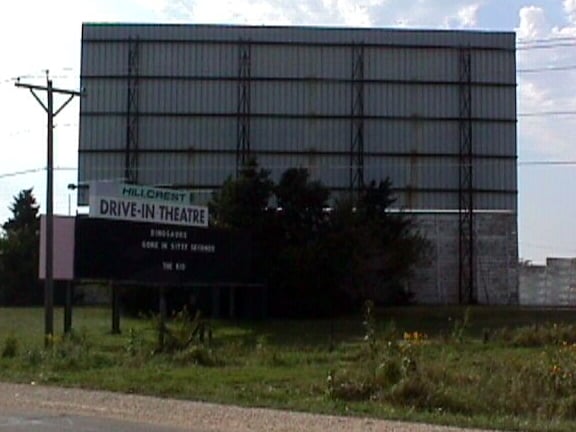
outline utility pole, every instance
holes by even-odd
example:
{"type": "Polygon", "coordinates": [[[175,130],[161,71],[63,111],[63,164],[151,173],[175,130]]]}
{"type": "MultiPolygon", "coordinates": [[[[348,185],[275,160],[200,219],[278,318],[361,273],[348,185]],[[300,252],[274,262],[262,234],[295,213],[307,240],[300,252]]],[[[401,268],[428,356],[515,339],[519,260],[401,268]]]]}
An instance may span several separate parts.
{"type": "Polygon", "coordinates": [[[52,342],[52,337],[54,333],[54,304],[53,251],[53,169],[54,165],[53,160],[53,139],[54,119],[75,96],[80,96],[82,92],[54,88],[47,70],[46,74],[47,86],[41,86],[21,83],[19,78],[15,84],[16,87],[29,89],[33,96],[45,110],[47,114],[47,176],[46,199],[46,216],[45,285],[44,296],[45,318],[45,345],[50,346],[52,342]],[[69,96],[67,100],[54,112],[54,93],[61,94],[69,96]],[[46,104],[41,100],[35,91],[45,91],[47,95],[47,99],[46,104]]]}

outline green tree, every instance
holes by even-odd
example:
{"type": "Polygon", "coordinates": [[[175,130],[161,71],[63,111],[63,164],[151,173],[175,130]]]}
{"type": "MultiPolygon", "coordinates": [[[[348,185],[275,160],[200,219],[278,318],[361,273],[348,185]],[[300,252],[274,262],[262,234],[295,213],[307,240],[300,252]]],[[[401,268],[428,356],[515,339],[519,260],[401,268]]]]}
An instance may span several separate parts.
{"type": "Polygon", "coordinates": [[[42,298],[42,293],[39,288],[38,277],[39,247],[39,224],[38,205],[31,189],[24,189],[14,198],[14,202],[9,208],[12,213],[12,217],[2,225],[4,231],[0,245],[0,300],[3,304],[18,305],[23,305],[39,303],[42,298]]]}
{"type": "Polygon", "coordinates": [[[270,172],[259,168],[256,160],[252,159],[241,170],[237,178],[229,177],[224,183],[221,189],[214,194],[209,205],[212,225],[217,227],[239,229],[248,229],[255,232],[261,230],[264,223],[273,188],[273,183],[270,179],[270,172]]]}
{"type": "Polygon", "coordinates": [[[303,316],[317,316],[330,314],[331,304],[326,299],[332,297],[334,286],[331,273],[323,271],[331,255],[324,249],[323,244],[329,225],[329,215],[328,211],[330,192],[321,182],[311,180],[308,170],[301,168],[290,168],[284,172],[274,190],[278,205],[276,216],[282,242],[278,246],[276,252],[277,256],[276,265],[271,276],[272,286],[272,311],[280,315],[303,316]]]}
{"type": "Polygon", "coordinates": [[[425,250],[425,242],[419,235],[412,219],[402,213],[389,211],[394,202],[391,180],[387,179],[377,184],[373,182],[367,185],[355,199],[345,199],[337,202],[334,208],[329,208],[330,192],[322,183],[312,180],[308,171],[301,168],[290,168],[283,173],[277,185],[270,180],[268,171],[260,169],[255,161],[244,169],[237,178],[227,180],[210,204],[213,226],[244,230],[251,233],[255,247],[256,274],[267,283],[269,290],[270,311],[276,316],[323,316],[357,309],[366,298],[379,302],[397,303],[409,301],[409,295],[404,288],[407,280],[425,250]],[[271,202],[277,202],[277,209],[268,207],[271,202]]]}
{"type": "Polygon", "coordinates": [[[270,177],[270,171],[260,168],[256,160],[252,158],[241,170],[236,178],[228,178],[219,191],[213,194],[212,199],[209,204],[212,227],[240,231],[249,236],[252,246],[252,271],[254,275],[254,282],[269,283],[270,268],[274,267],[279,236],[275,216],[275,209],[270,208],[274,184],[270,177]]]}
{"type": "Polygon", "coordinates": [[[320,181],[310,181],[309,170],[302,168],[290,168],[284,172],[278,184],[274,189],[279,209],[279,214],[286,237],[294,245],[304,245],[316,241],[327,226],[328,219],[326,211],[329,207],[328,202],[331,193],[320,181]]]}
{"type": "Polygon", "coordinates": [[[360,303],[367,299],[382,303],[396,304],[410,302],[411,293],[405,288],[415,268],[426,256],[429,246],[425,238],[420,235],[416,224],[410,216],[399,211],[390,211],[395,201],[393,194],[391,181],[387,178],[377,184],[373,181],[362,189],[355,201],[344,201],[338,204],[333,214],[333,241],[344,246],[339,250],[345,255],[334,259],[346,269],[346,274],[340,279],[345,284],[344,288],[360,303]]]}

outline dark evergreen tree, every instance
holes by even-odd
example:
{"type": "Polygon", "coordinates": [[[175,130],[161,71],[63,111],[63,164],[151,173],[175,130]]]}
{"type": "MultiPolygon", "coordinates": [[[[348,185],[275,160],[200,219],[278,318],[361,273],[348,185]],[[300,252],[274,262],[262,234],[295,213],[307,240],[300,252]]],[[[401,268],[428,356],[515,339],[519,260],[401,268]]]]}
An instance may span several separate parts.
{"type": "Polygon", "coordinates": [[[7,305],[22,305],[39,304],[43,298],[38,279],[39,245],[39,225],[38,205],[31,189],[24,189],[15,197],[10,209],[13,215],[2,226],[4,231],[0,247],[0,301],[7,305]]]}

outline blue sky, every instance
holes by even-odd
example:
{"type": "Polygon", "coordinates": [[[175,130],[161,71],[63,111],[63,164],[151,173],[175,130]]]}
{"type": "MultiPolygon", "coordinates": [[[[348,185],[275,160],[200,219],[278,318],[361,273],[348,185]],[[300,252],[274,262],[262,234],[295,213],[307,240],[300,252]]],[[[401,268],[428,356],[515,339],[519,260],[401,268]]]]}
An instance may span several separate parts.
{"type": "MultiPolygon", "coordinates": [[[[79,85],[81,22],[150,22],[359,26],[470,29],[516,31],[520,45],[549,38],[567,38],[574,46],[517,51],[518,70],[576,66],[576,0],[245,0],[35,0],[20,0],[0,5],[0,56],[3,60],[0,67],[0,141],[3,151],[0,161],[0,223],[9,217],[8,207],[17,193],[24,188],[33,187],[42,209],[45,201],[45,112],[28,92],[14,87],[13,78],[20,75],[26,82],[45,83],[45,69],[49,70],[56,87],[76,89],[79,85]]],[[[576,190],[576,165],[531,165],[524,162],[576,161],[576,145],[572,139],[576,115],[519,117],[518,129],[519,179],[519,234],[521,258],[543,263],[546,257],[576,257],[576,200],[571,200],[571,192],[576,190]]],[[[545,111],[576,111],[576,69],[563,71],[546,71],[518,74],[518,113],[539,113],[545,111]]],[[[55,140],[55,210],[62,215],[75,210],[75,197],[65,186],[76,181],[78,122],[78,101],[73,101],[56,119],[55,140]]]]}

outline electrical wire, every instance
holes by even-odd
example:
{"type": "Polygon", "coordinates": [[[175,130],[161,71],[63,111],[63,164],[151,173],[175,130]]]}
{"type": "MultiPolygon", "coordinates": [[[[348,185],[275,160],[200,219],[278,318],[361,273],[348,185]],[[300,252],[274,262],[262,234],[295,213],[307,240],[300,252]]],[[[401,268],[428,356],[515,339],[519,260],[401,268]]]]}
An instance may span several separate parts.
{"type": "Polygon", "coordinates": [[[517,116],[520,117],[539,117],[562,116],[572,116],[576,115],[576,111],[568,110],[566,111],[550,111],[534,112],[518,113],[517,116]]]}
{"type": "Polygon", "coordinates": [[[576,166],[576,160],[545,160],[543,161],[519,161],[517,166],[576,166]]]}
{"type": "Polygon", "coordinates": [[[550,72],[565,71],[576,70],[576,65],[570,65],[566,66],[552,66],[536,68],[519,69],[515,72],[522,74],[528,74],[544,72],[550,72]]]}
{"type": "Polygon", "coordinates": [[[535,244],[530,242],[520,241],[519,239],[519,246],[522,246],[536,249],[547,250],[553,249],[557,251],[558,250],[563,250],[565,254],[566,253],[576,253],[576,249],[572,249],[568,246],[551,245],[535,244]]]}
{"type": "Polygon", "coordinates": [[[546,43],[562,41],[576,41],[576,36],[564,36],[556,37],[552,36],[552,37],[536,39],[525,38],[523,39],[521,38],[517,40],[517,44],[531,44],[546,43]]]}
{"type": "Polygon", "coordinates": [[[0,179],[8,178],[28,174],[40,172],[45,170],[45,168],[32,168],[34,169],[29,169],[25,170],[10,172],[2,174],[0,174],[0,179]]]}
{"type": "Polygon", "coordinates": [[[522,46],[516,47],[516,51],[536,50],[549,49],[553,48],[568,47],[572,47],[576,46],[576,41],[574,42],[559,43],[553,44],[538,45],[526,46],[522,46]]]}

